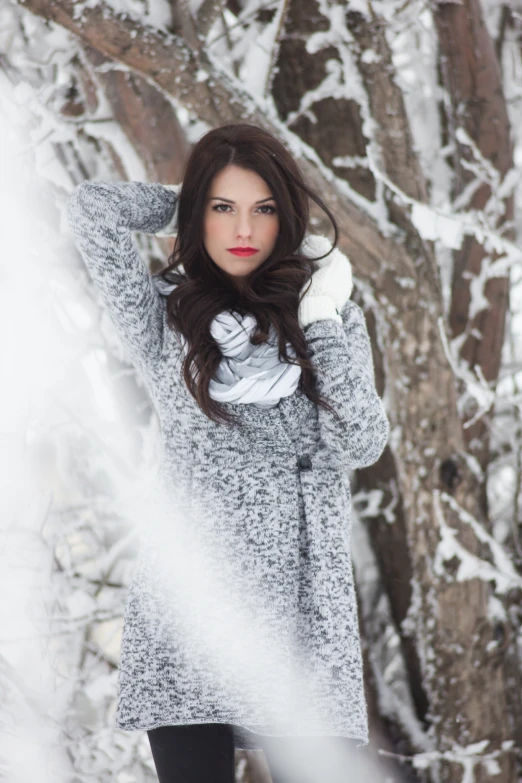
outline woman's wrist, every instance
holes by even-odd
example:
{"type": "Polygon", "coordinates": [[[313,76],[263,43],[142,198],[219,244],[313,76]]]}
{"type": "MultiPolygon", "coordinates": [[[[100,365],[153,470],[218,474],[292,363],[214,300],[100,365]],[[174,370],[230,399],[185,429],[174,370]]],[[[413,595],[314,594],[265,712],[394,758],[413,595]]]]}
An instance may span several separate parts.
{"type": "Polygon", "coordinates": [[[342,325],[342,318],[338,311],[332,298],[328,295],[308,296],[306,294],[299,305],[298,314],[299,325],[303,328],[314,321],[326,319],[333,319],[342,325]]]}

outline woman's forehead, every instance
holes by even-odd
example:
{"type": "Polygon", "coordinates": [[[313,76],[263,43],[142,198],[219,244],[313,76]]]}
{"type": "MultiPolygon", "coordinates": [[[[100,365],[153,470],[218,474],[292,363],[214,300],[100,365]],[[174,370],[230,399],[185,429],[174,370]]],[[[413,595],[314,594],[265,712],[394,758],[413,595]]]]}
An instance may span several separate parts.
{"type": "Polygon", "coordinates": [[[231,165],[221,170],[213,179],[209,187],[208,198],[219,198],[232,203],[239,201],[256,203],[267,200],[273,196],[268,185],[263,178],[254,171],[231,165]]]}

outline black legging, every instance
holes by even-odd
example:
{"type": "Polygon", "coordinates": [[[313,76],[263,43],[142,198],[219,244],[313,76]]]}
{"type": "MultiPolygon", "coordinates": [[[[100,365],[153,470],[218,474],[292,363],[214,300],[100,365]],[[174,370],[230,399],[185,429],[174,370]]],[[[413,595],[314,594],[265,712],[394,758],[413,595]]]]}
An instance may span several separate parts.
{"type": "MultiPolygon", "coordinates": [[[[188,725],[162,726],[147,732],[158,777],[159,783],[235,783],[234,744],[232,728],[229,724],[208,723],[188,725]]],[[[276,778],[270,758],[270,749],[265,749],[265,756],[274,783],[278,783],[281,778],[276,778]]],[[[355,749],[357,741],[344,737],[344,743],[355,749]]]]}
{"type": "Polygon", "coordinates": [[[231,725],[225,724],[206,724],[162,726],[147,732],[158,777],[159,783],[235,783],[234,743],[231,725]]]}

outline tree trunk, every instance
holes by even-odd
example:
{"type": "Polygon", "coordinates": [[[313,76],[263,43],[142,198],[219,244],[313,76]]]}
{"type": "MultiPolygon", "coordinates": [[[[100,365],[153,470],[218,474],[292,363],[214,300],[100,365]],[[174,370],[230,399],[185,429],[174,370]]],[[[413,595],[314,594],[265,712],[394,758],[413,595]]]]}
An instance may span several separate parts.
{"type": "MultiPolygon", "coordinates": [[[[512,143],[500,69],[493,42],[485,23],[479,0],[464,0],[458,4],[439,0],[433,6],[438,35],[443,84],[449,98],[448,130],[454,147],[453,162],[454,179],[453,198],[459,208],[486,213],[488,225],[509,239],[514,239],[512,189],[502,197],[499,192],[505,176],[513,167],[512,143]]],[[[460,356],[474,375],[478,367],[484,378],[495,388],[501,360],[509,292],[509,270],[498,263],[499,253],[489,252],[473,237],[466,237],[462,246],[454,255],[449,325],[460,356]]],[[[486,519],[488,515],[486,478],[487,474],[491,420],[493,408],[463,430],[467,449],[476,459],[484,474],[480,489],[481,503],[486,519]]],[[[465,412],[466,418],[472,419],[477,410],[476,400],[470,400],[465,412]]]]}

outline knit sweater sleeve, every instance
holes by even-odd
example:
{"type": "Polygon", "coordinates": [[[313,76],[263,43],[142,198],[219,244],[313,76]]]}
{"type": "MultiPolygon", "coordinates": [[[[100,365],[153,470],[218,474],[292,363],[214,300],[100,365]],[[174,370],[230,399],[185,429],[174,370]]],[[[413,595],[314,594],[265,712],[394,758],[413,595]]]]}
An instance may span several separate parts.
{"type": "Polygon", "coordinates": [[[158,183],[128,182],[123,183],[85,182],[77,186],[68,199],[66,206],[68,221],[76,243],[119,335],[129,351],[131,359],[142,367],[151,367],[161,355],[166,324],[165,315],[165,301],[157,289],[139,253],[131,232],[138,231],[152,234],[164,227],[173,218],[178,194],[158,183]]]}
{"type": "Polygon", "coordinates": [[[355,302],[348,300],[341,313],[343,324],[330,318],[314,321],[304,328],[311,360],[315,367],[317,379],[317,390],[326,397],[340,416],[340,420],[322,406],[318,406],[318,416],[322,446],[335,462],[352,469],[366,467],[375,463],[383,452],[389,436],[389,422],[382,402],[376,390],[371,346],[363,311],[355,302]]]}

